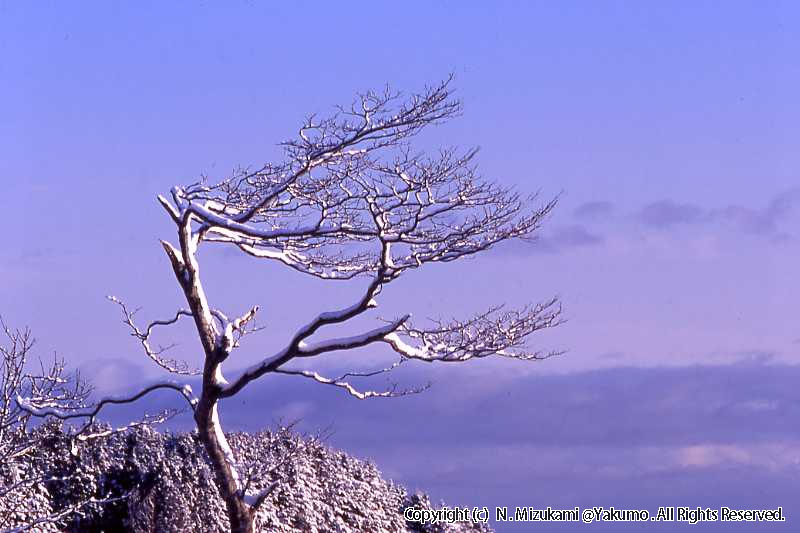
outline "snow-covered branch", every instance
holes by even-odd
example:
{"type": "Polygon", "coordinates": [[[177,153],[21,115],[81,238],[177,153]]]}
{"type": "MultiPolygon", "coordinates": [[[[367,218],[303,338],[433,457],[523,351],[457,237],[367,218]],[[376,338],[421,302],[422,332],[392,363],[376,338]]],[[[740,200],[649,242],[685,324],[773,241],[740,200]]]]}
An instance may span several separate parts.
{"type": "Polygon", "coordinates": [[[157,390],[168,389],[177,391],[188,403],[193,410],[197,402],[189,385],[181,385],[171,382],[159,382],[146,387],[130,396],[110,396],[102,398],[91,406],[83,408],[69,408],[52,401],[43,401],[33,398],[26,398],[19,394],[16,397],[17,406],[34,416],[41,417],[51,416],[63,420],[82,418],[87,418],[92,422],[104,406],[132,403],[146,395],[157,390]]]}
{"type": "Polygon", "coordinates": [[[154,415],[146,414],[139,420],[134,421],[119,427],[113,427],[109,426],[101,428],[95,428],[92,420],[76,432],[75,437],[78,441],[86,441],[110,436],[115,434],[133,430],[136,428],[144,426],[152,426],[164,423],[179,413],[179,409],[168,409],[154,415]]]}
{"type": "Polygon", "coordinates": [[[223,354],[230,354],[231,351],[239,346],[239,341],[246,335],[263,329],[256,327],[247,328],[248,324],[252,322],[260,306],[255,306],[241,317],[231,320],[221,311],[213,308],[210,313],[219,321],[221,333],[218,335],[216,345],[223,354]]]}
{"type": "Polygon", "coordinates": [[[405,316],[386,325],[366,332],[362,334],[358,335],[332,339],[309,344],[301,343],[298,352],[298,357],[308,357],[318,355],[325,352],[352,349],[365,346],[383,339],[387,335],[395,331],[409,318],[409,314],[405,316]]]}
{"type": "Polygon", "coordinates": [[[377,268],[375,255],[367,252],[346,254],[327,251],[319,254],[312,249],[301,251],[287,244],[283,250],[275,250],[268,248],[259,248],[265,245],[255,240],[244,240],[240,238],[216,238],[212,236],[204,239],[209,242],[224,242],[236,244],[242,251],[249,255],[257,258],[277,260],[299,272],[327,280],[349,280],[355,277],[372,272],[377,268]]]}
{"type": "Polygon", "coordinates": [[[39,370],[34,372],[29,366],[29,355],[35,343],[30,330],[11,330],[0,316],[0,326],[7,342],[0,344],[0,463],[7,461],[20,453],[27,446],[28,440],[19,441],[18,436],[27,434],[28,422],[31,414],[21,408],[16,401],[17,396],[22,394],[40,404],[57,405],[69,410],[82,408],[92,390],[76,371],[72,376],[66,373],[64,361],[55,355],[48,365],[42,359],[38,360],[39,370]]]}
{"type": "Polygon", "coordinates": [[[229,180],[218,186],[219,193],[212,197],[203,193],[204,206],[195,208],[196,201],[186,201],[187,208],[204,221],[200,232],[207,241],[233,244],[251,256],[279,261],[298,271],[324,279],[346,279],[383,269],[386,279],[393,279],[403,272],[429,262],[448,262],[483,251],[505,240],[530,237],[556,205],[556,199],[538,205],[536,195],[526,197],[482,179],[472,165],[476,150],[460,154],[453,149],[443,149],[435,159],[414,155],[406,148],[400,148],[387,162],[374,156],[363,156],[357,164],[327,167],[324,173],[312,175],[282,191],[282,199],[271,210],[266,207],[245,226],[238,222],[239,213],[246,208],[246,199],[256,200],[259,196],[256,182],[229,180]]]}
{"type": "Polygon", "coordinates": [[[276,369],[276,373],[306,377],[322,384],[329,385],[341,388],[345,390],[352,396],[361,400],[370,398],[379,397],[387,398],[390,397],[397,397],[420,393],[429,388],[430,384],[418,388],[408,389],[398,389],[397,384],[392,384],[389,390],[379,391],[370,390],[360,391],[348,382],[337,379],[326,378],[316,372],[304,370],[276,369]]]}
{"type": "Polygon", "coordinates": [[[407,358],[401,357],[389,366],[375,370],[362,372],[356,371],[349,371],[344,373],[335,379],[335,381],[341,381],[351,377],[363,378],[366,377],[373,377],[380,374],[391,372],[408,360],[407,358]]]}
{"type": "Polygon", "coordinates": [[[409,317],[405,316],[386,325],[358,335],[332,339],[311,344],[304,342],[322,327],[344,322],[378,305],[373,298],[380,292],[382,284],[380,275],[371,282],[362,297],[355,303],[345,308],[321,313],[313,320],[298,330],[288,345],[278,353],[250,367],[232,382],[221,384],[221,397],[231,397],[249,383],[267,373],[274,371],[295,357],[308,357],[331,351],[361,347],[380,340],[403,324],[409,317]]]}
{"type": "Polygon", "coordinates": [[[553,208],[553,201],[534,208],[532,200],[479,178],[472,165],[475,149],[459,154],[453,149],[443,149],[435,159],[415,154],[407,141],[423,128],[460,114],[460,103],[451,99],[448,80],[406,100],[395,109],[400,96],[390,91],[364,93],[349,109],[341,108],[332,118],[316,120],[313,116],[300,128],[299,139],[285,142],[286,162],[261,166],[257,171],[241,170],[214,186],[201,182],[171,190],[174,205],[161,196],[159,200],[173,219],[184,225],[187,218],[196,221],[195,235],[202,241],[232,244],[251,256],[279,261],[301,272],[325,279],[348,279],[389,266],[384,274],[390,278],[426,262],[451,261],[486,249],[503,240],[528,237],[553,208]],[[393,252],[383,261],[377,260],[385,243],[392,243],[393,252]]]}
{"type": "Polygon", "coordinates": [[[266,487],[255,494],[244,494],[243,497],[244,502],[248,504],[255,512],[264,502],[269,495],[279,486],[280,482],[275,480],[266,487]]]}
{"type": "Polygon", "coordinates": [[[562,353],[553,351],[547,352],[531,350],[525,346],[526,339],[533,332],[556,326],[561,323],[561,308],[556,298],[545,302],[519,310],[502,312],[502,306],[493,308],[486,312],[464,321],[455,320],[448,323],[436,322],[435,328],[421,329],[405,324],[395,332],[385,336],[383,340],[404,357],[426,361],[458,362],[495,355],[516,359],[527,360],[543,359],[562,353]]]}

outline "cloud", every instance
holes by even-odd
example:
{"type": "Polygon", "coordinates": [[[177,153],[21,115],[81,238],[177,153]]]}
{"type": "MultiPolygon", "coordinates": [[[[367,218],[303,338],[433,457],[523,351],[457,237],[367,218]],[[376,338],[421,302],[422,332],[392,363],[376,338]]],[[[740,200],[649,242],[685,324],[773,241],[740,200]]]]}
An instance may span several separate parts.
{"type": "Polygon", "coordinates": [[[96,393],[101,395],[106,394],[115,394],[126,391],[147,375],[145,368],[141,365],[122,358],[101,358],[88,361],[79,366],[77,371],[93,385],[96,393]]]}
{"type": "MultiPolygon", "coordinates": [[[[226,429],[255,430],[274,423],[281,416],[301,416],[300,429],[309,432],[332,427],[331,445],[375,462],[398,482],[428,491],[454,505],[528,505],[537,502],[568,507],[594,505],[639,506],[655,510],[660,505],[717,506],[722,505],[748,507],[792,505],[800,488],[800,442],[794,422],[800,418],[800,366],[739,363],[730,365],[659,368],[615,368],[570,374],[517,377],[494,373],[479,374],[456,367],[418,365],[396,378],[401,382],[418,383],[433,379],[434,387],[426,393],[392,400],[358,401],[339,390],[284,376],[267,377],[221,405],[226,429]]],[[[157,411],[166,396],[149,404],[149,411],[157,411]]],[[[190,427],[189,417],[174,422],[190,427]]]]}
{"type": "Polygon", "coordinates": [[[673,202],[669,200],[664,200],[646,205],[639,214],[640,220],[647,226],[658,228],[666,228],[680,224],[691,224],[699,222],[703,220],[705,215],[704,210],[697,206],[690,204],[681,204],[673,202]]]}
{"type": "Polygon", "coordinates": [[[573,211],[573,215],[578,218],[593,220],[604,217],[610,216],[614,211],[614,206],[611,202],[605,201],[592,201],[580,205],[573,211]]]}
{"type": "Polygon", "coordinates": [[[774,240],[784,240],[788,237],[780,228],[781,223],[800,207],[800,188],[786,191],[777,195],[763,209],[734,204],[719,208],[707,209],[691,203],[678,203],[668,199],[662,200],[648,204],[637,213],[636,217],[644,226],[656,229],[670,229],[684,225],[701,225],[722,224],[736,231],[754,235],[764,236],[774,240]]]}
{"type": "Polygon", "coordinates": [[[751,350],[741,350],[731,354],[736,362],[741,363],[745,363],[765,364],[774,361],[779,354],[773,350],[753,349],[751,350]]]}
{"type": "Polygon", "coordinates": [[[602,353],[598,356],[600,359],[611,360],[620,360],[626,357],[626,353],[619,351],[611,351],[602,353]]]}
{"type": "Polygon", "coordinates": [[[604,240],[602,236],[592,233],[581,225],[558,226],[552,231],[548,233],[546,232],[537,239],[534,248],[537,252],[552,253],[558,253],[570,249],[597,245],[602,244],[604,240]]]}
{"type": "MultiPolygon", "coordinates": [[[[482,379],[476,384],[476,375],[424,364],[398,378],[411,383],[433,380],[435,386],[426,393],[392,400],[358,401],[339,390],[278,375],[251,386],[239,396],[225,401],[222,408],[228,429],[258,429],[282,416],[298,416],[307,431],[332,426],[335,433],[331,443],[348,451],[380,461],[410,460],[425,449],[431,462],[444,461],[455,451],[527,448],[562,451],[556,468],[569,468],[570,463],[584,464],[588,476],[593,465],[617,466],[617,475],[635,476],[644,471],[655,471],[648,463],[661,455],[658,471],[679,473],[683,469],[732,465],[747,466],[771,464],[787,466],[800,456],[800,445],[794,422],[800,418],[800,366],[741,363],[732,365],[665,368],[614,368],[574,374],[482,379]],[[625,449],[642,455],[637,460],[624,462],[625,449]],[[792,443],[790,452],[763,454],[774,448],[784,449],[792,443]]],[[[498,468],[513,470],[512,457],[494,456],[481,459],[499,462],[498,468]]],[[[427,476],[424,467],[414,467],[402,473],[407,480],[427,476]]]]}
{"type": "MultiPolygon", "coordinates": [[[[516,378],[492,374],[491,380],[464,370],[420,365],[395,377],[403,384],[433,382],[433,387],[425,393],[392,400],[358,401],[336,389],[284,376],[269,377],[251,386],[223,406],[229,424],[244,429],[258,429],[280,417],[297,416],[311,429],[334,425],[340,435],[349,435],[342,444],[384,446],[387,442],[411,444],[422,439],[429,443],[446,443],[461,439],[474,445],[526,443],[547,446],[686,446],[701,443],[752,443],[797,439],[795,427],[785,421],[800,419],[800,366],[739,362],[731,365],[645,368],[621,367],[569,374],[516,378]],[[467,423],[474,417],[480,417],[481,424],[467,423]]],[[[386,384],[380,381],[372,384],[379,388],[386,384]]]]}
{"type": "Polygon", "coordinates": [[[800,205],[800,188],[794,188],[779,194],[773,198],[766,210],[767,215],[771,218],[776,219],[780,219],[795,211],[800,205]]]}
{"type": "Polygon", "coordinates": [[[778,215],[768,209],[762,210],[751,209],[743,206],[733,205],[721,209],[715,210],[710,213],[712,219],[724,221],[745,232],[753,234],[764,235],[771,235],[777,233],[778,215]]]}
{"type": "MultiPolygon", "coordinates": [[[[790,238],[780,225],[794,213],[800,211],[800,188],[789,190],[777,195],[764,208],[755,208],[734,204],[719,208],[707,208],[691,203],[681,203],[667,198],[649,203],[627,217],[616,216],[617,207],[611,201],[593,201],[579,205],[573,212],[573,218],[596,226],[600,221],[613,219],[617,222],[633,222],[650,230],[669,231],[691,226],[708,230],[724,230],[764,237],[773,242],[783,242],[790,238]]],[[[534,244],[516,241],[503,243],[497,247],[498,253],[522,254],[533,253],[555,254],[578,248],[585,248],[603,244],[608,240],[605,236],[590,230],[582,223],[556,225],[545,225],[535,238],[534,244]]]]}
{"type": "Polygon", "coordinates": [[[563,252],[572,249],[599,245],[604,242],[604,238],[600,235],[591,232],[581,225],[573,224],[574,225],[558,226],[551,228],[543,228],[533,239],[524,241],[518,240],[508,241],[497,246],[496,253],[501,254],[510,254],[519,255],[541,253],[554,254],[563,252]]]}
{"type": "Polygon", "coordinates": [[[599,244],[603,242],[603,238],[588,231],[585,227],[578,225],[559,227],[549,239],[556,247],[568,247],[585,246],[599,244]]]}

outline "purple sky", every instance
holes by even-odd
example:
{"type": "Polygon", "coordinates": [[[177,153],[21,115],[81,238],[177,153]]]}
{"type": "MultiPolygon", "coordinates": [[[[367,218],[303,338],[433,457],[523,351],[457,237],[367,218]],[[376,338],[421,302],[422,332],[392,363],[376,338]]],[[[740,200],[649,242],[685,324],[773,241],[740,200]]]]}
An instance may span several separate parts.
{"type": "MultiPolygon", "coordinates": [[[[538,347],[570,350],[564,356],[533,365],[489,360],[459,368],[418,365],[404,376],[411,382],[434,380],[434,390],[418,397],[368,404],[286,379],[269,378],[247,391],[247,412],[228,410],[230,428],[257,428],[279,418],[302,417],[307,430],[334,423],[332,444],[375,460],[387,475],[457,504],[542,506],[783,505],[800,521],[796,497],[800,484],[799,392],[800,204],[798,129],[800,122],[800,8],[791,2],[550,3],[407,3],[401,6],[239,3],[29,4],[0,2],[0,204],[6,223],[0,257],[0,312],[11,324],[32,326],[43,354],[56,350],[95,379],[99,390],[119,390],[160,375],[138,351],[105,294],[116,294],[150,318],[168,316],[182,301],[157,239],[173,237],[173,227],[154,197],[202,175],[221,179],[236,165],[260,164],[280,155],[275,143],[289,137],[306,114],[349,101],[355,91],[389,84],[410,92],[454,72],[465,115],[423,137],[427,145],[481,145],[479,164],[483,175],[547,197],[563,192],[562,201],[535,245],[510,243],[478,258],[414,272],[382,293],[382,314],[410,311],[420,317],[462,315],[494,303],[522,304],[560,294],[569,322],[532,340],[538,347]]],[[[268,329],[239,352],[229,366],[246,365],[280,347],[294,329],[323,310],[349,305],[364,283],[327,284],[231,253],[206,251],[202,256],[210,295],[232,312],[260,303],[268,329]]],[[[317,370],[377,366],[391,358],[384,351],[360,351],[319,361],[317,370]]],[[[197,353],[190,330],[182,329],[176,355],[197,353]]]]}

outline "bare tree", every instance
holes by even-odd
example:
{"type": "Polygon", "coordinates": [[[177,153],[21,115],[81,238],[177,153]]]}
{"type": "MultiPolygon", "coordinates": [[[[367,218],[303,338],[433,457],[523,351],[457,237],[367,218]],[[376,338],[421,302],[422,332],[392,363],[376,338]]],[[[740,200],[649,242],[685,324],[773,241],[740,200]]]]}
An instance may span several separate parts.
{"type": "Polygon", "coordinates": [[[298,376],[343,389],[358,399],[404,395],[420,389],[358,390],[352,379],[388,372],[407,360],[461,362],[493,355],[522,360],[538,360],[553,354],[526,349],[525,340],[531,333],[558,324],[561,307],[555,298],[515,311],[498,306],[470,318],[432,324],[426,328],[412,323],[409,314],[384,321],[380,326],[354,336],[333,336],[314,341],[311,337],[373,310],[383,289],[406,272],[434,262],[449,262],[485,251],[502,241],[531,238],[555,205],[555,199],[538,205],[535,195],[527,197],[479,177],[473,163],[477,151],[445,148],[431,158],[413,148],[410,141],[424,128],[444,122],[460,114],[461,104],[452,98],[449,80],[406,98],[389,90],[359,94],[351,105],[339,108],[330,118],[307,117],[294,139],[282,143],[285,156],[283,162],[238,171],[216,185],[203,181],[172,189],[170,197],[157,198],[177,228],[177,244],[161,241],[188,306],[170,317],[139,328],[126,305],[115,298],[133,335],[141,341],[146,355],[165,370],[177,374],[193,374],[192,366],[164,357],[165,348],[152,346],[151,336],[155,328],[174,324],[184,317],[193,320],[202,346],[202,388],[196,400],[187,389],[168,382],[157,386],[175,388],[191,402],[199,436],[207,452],[234,532],[253,532],[255,513],[273,487],[249,494],[219,420],[218,405],[264,375],[272,373],[298,376]],[[287,340],[285,347],[228,380],[222,365],[252,330],[258,306],[231,317],[208,301],[201,277],[198,249],[204,243],[233,246],[252,257],[280,262],[298,272],[326,280],[367,279],[362,295],[346,307],[320,313],[287,340]],[[289,363],[332,352],[380,344],[396,352],[399,362],[377,372],[351,372],[333,378],[293,367],[289,363]]]}

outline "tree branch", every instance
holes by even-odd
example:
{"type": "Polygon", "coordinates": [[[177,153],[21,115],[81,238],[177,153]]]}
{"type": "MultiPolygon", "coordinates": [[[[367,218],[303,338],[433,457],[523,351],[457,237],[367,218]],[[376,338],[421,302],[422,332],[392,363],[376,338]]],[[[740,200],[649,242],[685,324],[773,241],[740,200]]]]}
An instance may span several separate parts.
{"type": "Polygon", "coordinates": [[[418,329],[404,323],[397,331],[385,336],[382,340],[404,357],[426,361],[461,362],[474,358],[481,358],[494,355],[523,360],[535,360],[548,358],[563,352],[541,352],[527,349],[524,344],[527,337],[536,331],[557,326],[561,323],[561,308],[556,298],[518,311],[501,312],[502,306],[493,308],[466,321],[453,321],[446,324],[436,321],[436,327],[428,329],[418,329]]]}
{"type": "Polygon", "coordinates": [[[369,286],[360,300],[349,307],[335,311],[321,313],[312,321],[298,331],[286,347],[272,357],[267,358],[246,370],[236,379],[232,383],[223,384],[221,388],[221,397],[229,397],[235,394],[249,383],[263,375],[273,371],[295,357],[316,355],[322,352],[336,350],[340,346],[358,347],[374,342],[394,329],[407,320],[407,316],[393,324],[368,332],[364,336],[338,339],[316,346],[304,346],[304,340],[308,338],[323,326],[344,322],[378,305],[373,298],[380,292],[382,284],[378,275],[369,286]]]}
{"type": "Polygon", "coordinates": [[[375,397],[381,397],[385,398],[392,397],[397,397],[420,393],[429,388],[430,384],[414,389],[398,390],[395,383],[390,389],[385,391],[376,391],[368,390],[363,392],[358,390],[348,382],[344,381],[327,378],[315,372],[302,370],[278,369],[274,371],[281,374],[301,376],[311,379],[319,383],[333,386],[345,389],[351,396],[362,400],[375,397]]]}
{"type": "Polygon", "coordinates": [[[386,325],[355,336],[331,339],[311,344],[300,343],[298,357],[308,357],[318,355],[322,353],[333,351],[351,349],[365,346],[383,339],[387,335],[395,331],[403,325],[411,315],[405,315],[405,316],[386,325]]]}
{"type": "Polygon", "coordinates": [[[193,410],[197,401],[194,397],[190,385],[183,386],[170,382],[160,382],[147,387],[130,396],[124,397],[105,397],[96,402],[94,406],[81,409],[74,409],[54,406],[52,402],[37,405],[36,401],[30,398],[24,398],[20,395],[16,395],[16,401],[20,408],[34,416],[41,417],[51,416],[63,420],[78,418],[86,418],[93,419],[104,406],[112,404],[124,404],[131,403],[154,391],[162,389],[171,389],[179,392],[193,410]]]}
{"type": "Polygon", "coordinates": [[[165,359],[160,355],[175,345],[153,349],[150,345],[150,336],[154,328],[158,326],[165,326],[174,324],[183,316],[192,317],[191,311],[184,309],[178,310],[173,318],[165,320],[157,320],[148,324],[143,331],[136,326],[133,320],[135,315],[138,310],[130,311],[122,301],[113,296],[107,296],[108,300],[120,306],[124,318],[123,321],[132,331],[131,335],[137,338],[140,342],[146,355],[160,367],[172,373],[182,375],[197,375],[201,372],[196,369],[190,369],[186,362],[173,359],[165,359]]]}

